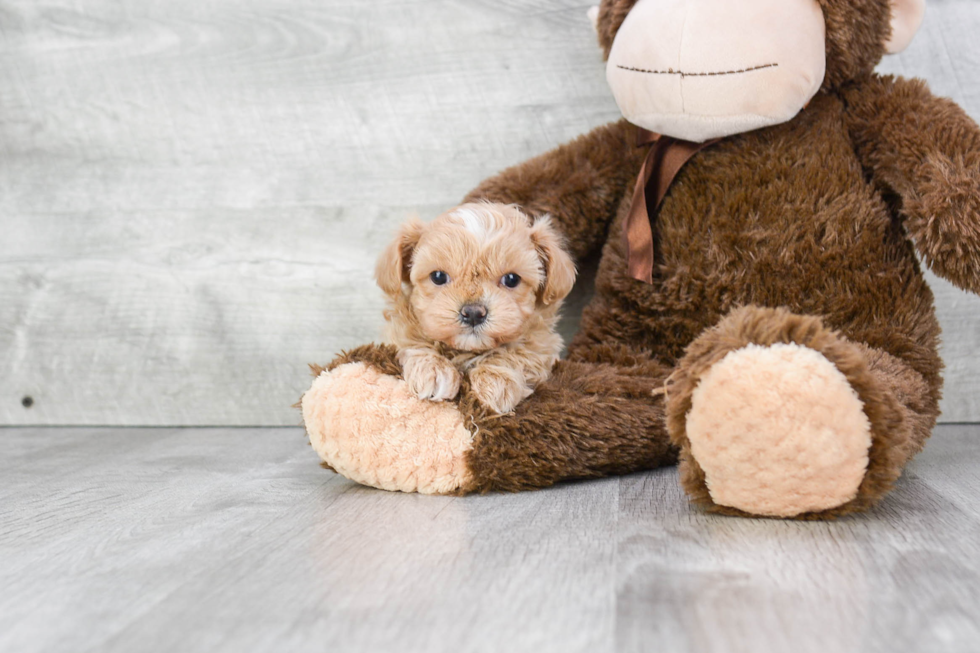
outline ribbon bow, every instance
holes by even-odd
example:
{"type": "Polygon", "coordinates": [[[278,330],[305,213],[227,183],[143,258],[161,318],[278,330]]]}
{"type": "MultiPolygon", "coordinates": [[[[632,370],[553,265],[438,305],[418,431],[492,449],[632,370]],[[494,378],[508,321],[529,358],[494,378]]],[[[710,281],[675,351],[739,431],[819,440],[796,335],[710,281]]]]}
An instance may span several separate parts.
{"type": "Polygon", "coordinates": [[[715,139],[697,143],[660,135],[638,127],[637,147],[652,145],[641,169],[633,195],[631,208],[624,227],[630,277],[651,285],[654,262],[654,243],[651,217],[656,214],[671,184],[684,165],[699,151],[716,143],[722,139],[715,139]]]}

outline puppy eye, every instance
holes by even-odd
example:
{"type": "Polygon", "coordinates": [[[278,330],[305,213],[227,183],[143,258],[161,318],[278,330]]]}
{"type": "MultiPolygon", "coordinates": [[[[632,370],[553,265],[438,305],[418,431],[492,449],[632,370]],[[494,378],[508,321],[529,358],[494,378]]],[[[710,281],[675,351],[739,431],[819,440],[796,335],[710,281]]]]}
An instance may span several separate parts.
{"type": "Polygon", "coordinates": [[[448,283],[449,279],[448,275],[443,271],[434,271],[429,275],[430,279],[434,285],[440,286],[444,285],[448,283]]]}
{"type": "Polygon", "coordinates": [[[510,288],[516,288],[519,284],[521,280],[520,276],[514,273],[509,273],[502,276],[501,282],[505,287],[510,288]]]}

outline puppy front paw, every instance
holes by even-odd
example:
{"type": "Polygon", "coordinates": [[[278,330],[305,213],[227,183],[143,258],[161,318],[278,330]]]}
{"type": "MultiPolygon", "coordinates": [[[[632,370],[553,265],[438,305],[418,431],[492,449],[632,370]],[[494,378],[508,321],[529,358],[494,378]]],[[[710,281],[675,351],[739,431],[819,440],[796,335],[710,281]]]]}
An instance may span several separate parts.
{"type": "Polygon", "coordinates": [[[458,370],[445,358],[433,352],[422,349],[406,349],[399,352],[397,358],[403,369],[403,375],[405,380],[414,394],[421,399],[440,401],[452,399],[458,394],[461,380],[461,376],[458,370]]]}
{"type": "Polygon", "coordinates": [[[505,367],[491,366],[480,366],[469,372],[469,377],[473,393],[482,405],[496,413],[501,414],[512,412],[519,403],[534,391],[527,386],[525,378],[519,371],[505,367]]]}

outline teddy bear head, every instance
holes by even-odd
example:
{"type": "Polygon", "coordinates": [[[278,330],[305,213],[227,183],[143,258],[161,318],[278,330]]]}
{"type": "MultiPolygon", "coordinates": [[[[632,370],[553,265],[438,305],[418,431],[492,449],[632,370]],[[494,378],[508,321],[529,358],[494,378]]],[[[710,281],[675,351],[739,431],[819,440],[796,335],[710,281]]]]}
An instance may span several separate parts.
{"type": "Polygon", "coordinates": [[[903,50],[918,29],[924,13],[924,0],[604,0],[590,11],[607,64],[607,78],[623,114],[635,124],[659,133],[701,142],[791,120],[818,92],[829,92],[872,72],[884,54],[903,50]]]}

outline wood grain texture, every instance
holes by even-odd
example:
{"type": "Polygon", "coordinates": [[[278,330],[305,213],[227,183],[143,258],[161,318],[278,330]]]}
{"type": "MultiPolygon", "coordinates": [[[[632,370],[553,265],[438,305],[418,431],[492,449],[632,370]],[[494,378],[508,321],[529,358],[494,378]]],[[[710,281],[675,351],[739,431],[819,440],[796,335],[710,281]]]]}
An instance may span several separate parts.
{"type": "MultiPolygon", "coordinates": [[[[454,203],[480,179],[617,117],[583,3],[572,0],[415,0],[353,3],[336,0],[129,0],[2,0],[0,12],[0,251],[0,424],[289,425],[299,420],[290,406],[308,385],[304,365],[379,336],[381,299],[370,278],[374,259],[398,223],[414,210],[429,218],[454,203]]],[[[979,118],[980,6],[972,0],[933,0],[921,35],[907,52],[883,64],[887,70],[926,77],[937,93],[951,96],[979,118]]],[[[949,365],[944,420],[980,420],[980,299],[935,282],[949,365]]],[[[564,330],[575,329],[574,308],[564,330]]]]}
{"type": "Polygon", "coordinates": [[[362,487],[320,468],[298,429],[1,429],[5,450],[0,471],[0,650],[22,653],[165,651],[467,651],[666,651],[837,652],[974,651],[980,636],[980,426],[943,426],[879,509],[832,523],[803,523],[707,516],[690,508],[678,485],[675,469],[562,486],[539,492],[454,498],[383,492],[362,487]]]}

